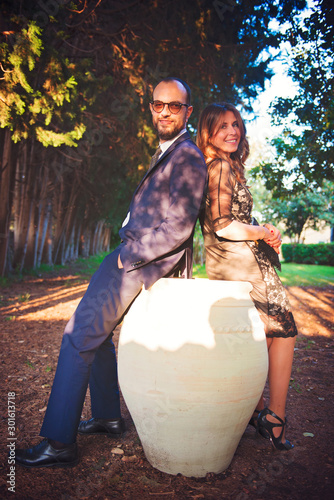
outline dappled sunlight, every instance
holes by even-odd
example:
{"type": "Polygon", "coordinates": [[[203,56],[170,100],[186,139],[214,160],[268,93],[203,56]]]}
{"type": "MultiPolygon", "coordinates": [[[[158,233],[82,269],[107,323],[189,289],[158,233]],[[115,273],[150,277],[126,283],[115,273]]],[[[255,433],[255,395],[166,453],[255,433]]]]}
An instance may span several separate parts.
{"type": "Polygon", "coordinates": [[[67,320],[74,311],[85,292],[87,288],[87,283],[64,288],[64,285],[49,290],[39,297],[28,300],[25,302],[19,302],[19,299],[14,303],[4,307],[0,308],[0,313],[6,317],[15,317],[16,321],[38,321],[61,320],[67,320]]]}
{"type": "Polygon", "coordinates": [[[333,337],[334,327],[334,288],[315,289],[311,288],[288,287],[287,291],[297,325],[299,333],[309,336],[316,336],[333,337]]]}
{"type": "Polygon", "coordinates": [[[217,336],[222,335],[236,337],[235,343],[245,341],[264,341],[264,333],[263,326],[249,296],[251,285],[247,282],[227,282],[204,279],[184,280],[161,279],[149,289],[142,292],[132,305],[124,320],[122,332],[122,344],[133,342],[137,343],[152,351],[156,351],[160,348],[170,351],[176,351],[185,345],[197,345],[210,349],[215,349],[217,336]]]}
{"type": "Polygon", "coordinates": [[[267,347],[263,326],[249,296],[251,285],[246,282],[232,282],[203,279],[160,279],[150,288],[142,291],[133,303],[124,320],[119,339],[118,350],[118,371],[120,388],[148,460],[153,466],[164,472],[189,476],[204,477],[208,471],[218,474],[229,465],[250,417],[263,390],[267,376],[268,364],[267,347]]]}

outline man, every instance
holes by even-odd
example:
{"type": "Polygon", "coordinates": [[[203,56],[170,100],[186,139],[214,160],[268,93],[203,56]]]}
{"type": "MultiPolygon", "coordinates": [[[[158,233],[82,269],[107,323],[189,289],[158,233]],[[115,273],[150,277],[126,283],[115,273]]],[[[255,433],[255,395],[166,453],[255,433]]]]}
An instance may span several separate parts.
{"type": "Polygon", "coordinates": [[[76,434],[120,436],[124,430],[120,409],[115,350],[111,334],[143,286],[148,288],[161,277],[175,276],[180,272],[191,274],[193,232],[203,196],[206,182],[206,166],[203,156],[190,139],[185,127],[193,109],[190,103],[190,89],[186,83],[176,78],[166,78],[155,87],[150,108],[154,125],[160,140],[160,148],[156,155],[157,161],[152,161],[149,169],[134,194],[127,217],[120,231],[121,243],[103,262],[92,278],[88,288],[76,311],[65,328],[54,382],[40,435],[46,437],[39,444],[29,449],[16,451],[16,462],[27,467],[56,466],[72,466],[78,462],[76,434]],[[88,384],[91,395],[92,418],[87,421],[79,422],[88,384]]]}

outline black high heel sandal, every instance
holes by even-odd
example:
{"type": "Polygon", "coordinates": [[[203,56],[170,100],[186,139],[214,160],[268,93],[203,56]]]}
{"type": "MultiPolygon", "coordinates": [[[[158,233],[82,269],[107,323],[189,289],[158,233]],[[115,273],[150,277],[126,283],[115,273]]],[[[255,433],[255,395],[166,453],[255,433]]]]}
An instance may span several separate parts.
{"type": "Polygon", "coordinates": [[[268,408],[266,408],[259,413],[257,422],[258,430],[262,435],[270,439],[274,447],[279,450],[290,450],[295,446],[287,440],[282,444],[282,439],[285,427],[287,423],[287,419],[284,421],[268,408]],[[273,433],[273,428],[280,427],[282,428],[280,435],[277,438],[273,433]],[[281,423],[275,423],[268,420],[265,416],[269,414],[276,419],[281,423]]]}
{"type": "Polygon", "coordinates": [[[264,432],[260,427],[259,429],[258,421],[259,415],[262,410],[259,410],[255,409],[253,413],[253,415],[249,421],[248,424],[254,427],[256,431],[256,433],[261,435],[263,438],[268,439],[270,439],[269,438],[268,434],[264,432]],[[255,413],[256,415],[256,416],[254,415],[255,413]]]}
{"type": "Polygon", "coordinates": [[[260,410],[255,409],[253,413],[253,415],[249,421],[249,423],[248,424],[252,426],[257,430],[257,424],[258,415],[260,412],[260,410]],[[255,413],[257,416],[254,416],[255,413]]]}

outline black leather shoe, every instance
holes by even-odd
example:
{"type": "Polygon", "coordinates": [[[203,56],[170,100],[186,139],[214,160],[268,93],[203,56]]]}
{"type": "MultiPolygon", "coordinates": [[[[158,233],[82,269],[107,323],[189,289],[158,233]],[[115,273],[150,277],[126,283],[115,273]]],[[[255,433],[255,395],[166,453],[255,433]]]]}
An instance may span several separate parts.
{"type": "Polygon", "coordinates": [[[16,450],[16,455],[15,457],[16,463],[26,467],[71,467],[75,465],[79,462],[78,457],[77,444],[75,443],[69,445],[62,449],[58,450],[52,447],[47,438],[45,438],[37,445],[28,449],[20,449],[16,450]]]}
{"type": "Polygon", "coordinates": [[[120,437],[124,434],[125,430],[125,426],[123,418],[113,419],[102,419],[92,418],[87,421],[80,421],[78,429],[78,433],[84,435],[107,435],[110,437],[120,437]]]}

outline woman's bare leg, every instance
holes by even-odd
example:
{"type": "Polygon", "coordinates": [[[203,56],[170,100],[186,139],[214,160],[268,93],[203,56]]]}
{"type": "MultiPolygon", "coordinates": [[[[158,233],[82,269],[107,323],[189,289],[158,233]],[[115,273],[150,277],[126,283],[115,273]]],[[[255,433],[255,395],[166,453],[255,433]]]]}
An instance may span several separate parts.
{"type": "MultiPolygon", "coordinates": [[[[291,337],[285,338],[283,337],[267,338],[269,361],[269,373],[268,377],[269,381],[269,393],[270,395],[269,408],[284,421],[287,395],[290,381],[294,350],[296,337],[291,337]]],[[[280,436],[281,428],[278,427],[273,429],[273,432],[276,437],[280,436]]],[[[278,423],[277,420],[269,415],[265,416],[270,422],[278,423]]],[[[283,437],[281,442],[285,442],[285,437],[283,437]]]]}

